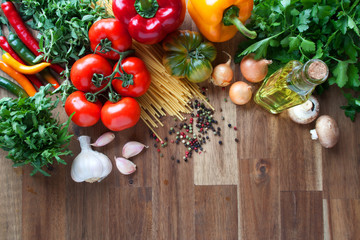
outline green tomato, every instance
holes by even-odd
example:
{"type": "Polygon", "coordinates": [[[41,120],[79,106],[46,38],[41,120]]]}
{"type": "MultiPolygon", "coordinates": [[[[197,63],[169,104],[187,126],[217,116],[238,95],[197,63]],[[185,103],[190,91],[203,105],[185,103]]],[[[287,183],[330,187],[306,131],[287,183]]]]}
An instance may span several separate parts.
{"type": "Polygon", "coordinates": [[[167,71],[173,76],[186,78],[192,82],[199,83],[208,79],[211,75],[213,69],[211,62],[215,60],[216,56],[216,48],[212,43],[203,41],[203,37],[199,33],[186,30],[180,30],[169,35],[163,42],[163,47],[166,52],[163,58],[163,63],[167,71]]]}

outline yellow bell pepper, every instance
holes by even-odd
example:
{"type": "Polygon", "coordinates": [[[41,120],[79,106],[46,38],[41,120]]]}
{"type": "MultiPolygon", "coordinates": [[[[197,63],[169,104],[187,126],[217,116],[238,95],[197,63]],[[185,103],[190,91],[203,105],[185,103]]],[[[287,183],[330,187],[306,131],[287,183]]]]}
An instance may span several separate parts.
{"type": "Polygon", "coordinates": [[[190,15],[202,34],[209,40],[213,42],[224,42],[234,37],[238,30],[247,37],[253,39],[257,37],[256,32],[248,30],[243,24],[251,15],[253,7],[253,0],[188,0],[188,11],[190,15]]]}

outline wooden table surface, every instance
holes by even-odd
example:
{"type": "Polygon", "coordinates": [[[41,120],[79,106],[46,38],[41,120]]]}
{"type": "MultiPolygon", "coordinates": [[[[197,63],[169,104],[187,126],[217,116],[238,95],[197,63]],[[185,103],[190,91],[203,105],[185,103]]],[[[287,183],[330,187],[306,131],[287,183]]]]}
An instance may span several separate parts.
{"type": "MultiPolygon", "coordinates": [[[[223,98],[228,98],[228,88],[224,91],[209,84],[207,94],[216,111],[214,115],[223,131],[221,137],[210,135],[210,140],[205,146],[205,152],[193,156],[188,162],[171,160],[171,155],[181,159],[185,150],[184,146],[169,143],[168,147],[161,149],[162,158],[153,146],[154,140],[150,138],[146,125],[141,121],[133,128],[117,133],[115,141],[99,150],[106,154],[114,163],[113,156],[119,156],[125,141],[134,140],[150,145],[149,149],[133,158],[138,170],[130,176],[122,176],[114,166],[112,173],[100,183],[75,183],[70,176],[70,168],[73,157],[66,158],[68,166],[56,166],[51,177],[29,176],[30,168],[14,169],[10,160],[5,158],[5,153],[1,150],[0,185],[0,239],[17,240],[63,240],[103,240],[125,239],[180,240],[285,239],[342,239],[360,239],[360,166],[360,121],[351,122],[339,107],[347,103],[338,88],[332,88],[320,97],[321,113],[333,116],[337,121],[341,132],[340,141],[333,149],[325,149],[310,139],[309,130],[314,127],[314,123],[304,126],[293,123],[285,114],[273,115],[260,108],[252,101],[244,106],[236,106],[229,101],[225,102],[223,98]],[[229,123],[237,127],[237,131],[228,127],[229,123]],[[239,143],[234,142],[235,137],[239,139],[239,143]]],[[[219,56],[214,64],[226,61],[226,56],[220,52],[224,50],[234,55],[238,44],[243,38],[238,34],[233,40],[217,45],[219,56]]],[[[80,128],[72,124],[71,133],[89,135],[94,139],[107,130],[100,124],[87,128],[80,128]]],[[[157,131],[163,137],[168,136],[168,128],[175,124],[172,116],[162,119],[166,126],[157,131]]],[[[188,15],[181,28],[197,30],[188,15]]],[[[79,152],[79,144],[74,136],[70,145],[75,157],[79,152]]],[[[242,80],[238,65],[232,64],[236,81],[242,80]]],[[[63,109],[59,108],[61,119],[67,119],[63,109]]],[[[0,97],[10,96],[6,91],[0,90],[0,97]]]]}

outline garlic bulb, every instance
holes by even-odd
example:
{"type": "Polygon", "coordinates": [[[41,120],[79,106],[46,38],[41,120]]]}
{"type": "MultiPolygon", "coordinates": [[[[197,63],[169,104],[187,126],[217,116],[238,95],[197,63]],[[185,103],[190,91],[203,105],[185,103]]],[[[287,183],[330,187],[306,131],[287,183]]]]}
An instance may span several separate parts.
{"type": "Polygon", "coordinates": [[[71,170],[71,175],[72,179],[76,182],[83,182],[83,181],[92,183],[97,181],[99,182],[107,176],[112,170],[112,165],[110,159],[105,155],[91,149],[90,140],[90,136],[80,136],[78,139],[80,143],[81,151],[77,157],[76,157],[72,163],[71,170]]]}

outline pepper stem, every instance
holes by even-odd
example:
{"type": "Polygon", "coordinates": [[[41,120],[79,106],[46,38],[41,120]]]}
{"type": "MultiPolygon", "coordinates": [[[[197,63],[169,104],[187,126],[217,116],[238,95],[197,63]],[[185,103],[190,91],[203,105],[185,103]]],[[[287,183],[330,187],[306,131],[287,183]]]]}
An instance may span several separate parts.
{"type": "Polygon", "coordinates": [[[257,37],[257,33],[246,28],[242,22],[238,19],[240,9],[236,6],[232,6],[226,10],[225,11],[223,16],[223,20],[222,20],[224,25],[227,26],[235,25],[240,32],[247,37],[251,39],[255,39],[257,37]]]}
{"type": "Polygon", "coordinates": [[[155,16],[159,7],[157,0],[136,0],[134,4],[135,9],[140,16],[144,18],[151,18],[155,16]]]}

